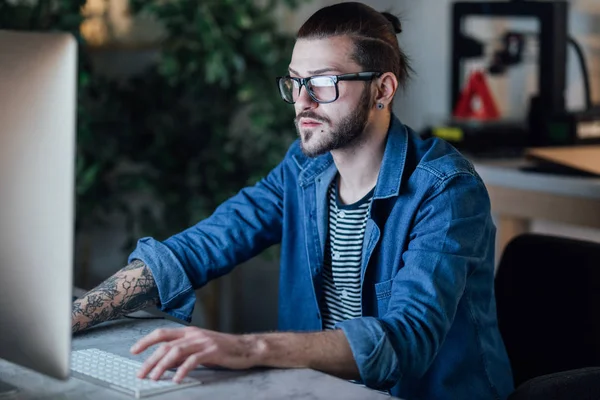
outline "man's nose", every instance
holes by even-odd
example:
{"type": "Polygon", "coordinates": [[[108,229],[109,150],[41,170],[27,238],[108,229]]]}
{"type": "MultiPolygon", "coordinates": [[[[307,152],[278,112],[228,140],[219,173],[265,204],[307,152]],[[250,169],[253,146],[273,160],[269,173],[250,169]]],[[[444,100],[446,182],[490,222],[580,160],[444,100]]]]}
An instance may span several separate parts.
{"type": "Polygon", "coordinates": [[[297,112],[301,112],[309,109],[313,109],[317,107],[318,103],[311,97],[306,89],[306,87],[302,87],[300,91],[299,95],[295,103],[295,107],[297,112]]]}

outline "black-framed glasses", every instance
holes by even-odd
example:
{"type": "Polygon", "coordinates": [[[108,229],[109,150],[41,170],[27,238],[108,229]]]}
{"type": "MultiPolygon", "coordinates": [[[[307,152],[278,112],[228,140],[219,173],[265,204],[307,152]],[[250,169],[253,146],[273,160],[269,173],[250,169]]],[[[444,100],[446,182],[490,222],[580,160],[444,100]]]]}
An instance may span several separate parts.
{"type": "Polygon", "coordinates": [[[286,76],[276,78],[280,94],[283,100],[288,103],[293,104],[297,101],[303,85],[305,87],[310,97],[316,102],[321,104],[333,102],[339,98],[338,81],[369,81],[381,76],[383,72],[360,72],[338,75],[323,75],[301,78],[286,76]]]}

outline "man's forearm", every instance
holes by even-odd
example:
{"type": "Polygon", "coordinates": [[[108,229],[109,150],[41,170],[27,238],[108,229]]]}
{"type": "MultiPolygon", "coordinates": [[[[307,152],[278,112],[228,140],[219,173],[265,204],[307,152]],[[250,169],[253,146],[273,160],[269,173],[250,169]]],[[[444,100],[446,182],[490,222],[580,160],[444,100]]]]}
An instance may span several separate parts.
{"type": "Polygon", "coordinates": [[[345,379],[360,380],[358,368],[345,335],[341,330],[306,333],[272,333],[248,335],[249,339],[253,342],[253,346],[256,350],[256,365],[278,368],[309,368],[317,370],[345,379]]]}
{"type": "Polygon", "coordinates": [[[158,289],[149,268],[142,261],[136,260],[84,295],[73,303],[72,314],[72,331],[76,332],[90,327],[102,322],[118,318],[122,316],[148,307],[157,304],[159,299],[158,289]]]}

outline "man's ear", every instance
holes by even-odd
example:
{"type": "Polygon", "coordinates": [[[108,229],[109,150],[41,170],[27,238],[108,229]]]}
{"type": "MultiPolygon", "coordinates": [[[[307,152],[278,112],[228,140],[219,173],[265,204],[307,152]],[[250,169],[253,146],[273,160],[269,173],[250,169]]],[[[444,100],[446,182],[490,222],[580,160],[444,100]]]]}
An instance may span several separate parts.
{"type": "Polygon", "coordinates": [[[376,83],[377,90],[375,98],[375,104],[382,104],[386,107],[391,103],[396,92],[398,88],[398,81],[395,75],[390,72],[385,72],[381,77],[377,78],[376,83]]]}

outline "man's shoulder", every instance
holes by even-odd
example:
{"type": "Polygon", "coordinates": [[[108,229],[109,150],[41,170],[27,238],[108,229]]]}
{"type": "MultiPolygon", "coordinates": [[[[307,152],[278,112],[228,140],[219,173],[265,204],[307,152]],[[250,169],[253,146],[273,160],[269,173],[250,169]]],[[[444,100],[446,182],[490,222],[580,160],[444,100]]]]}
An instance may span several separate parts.
{"type": "Polygon", "coordinates": [[[479,178],[472,163],[454,147],[444,140],[437,138],[422,139],[413,136],[415,152],[417,153],[415,158],[417,162],[414,169],[424,171],[438,180],[446,180],[458,175],[469,175],[473,177],[479,178]]]}

